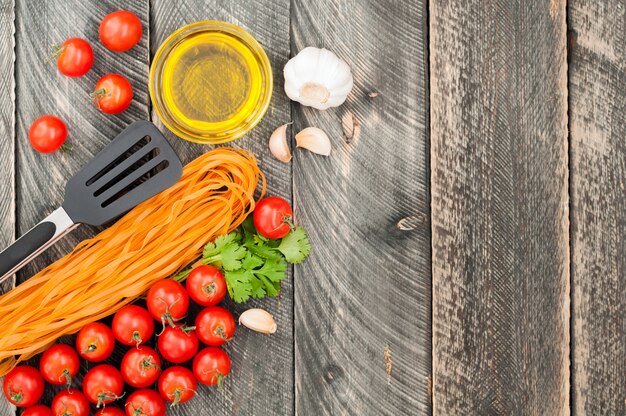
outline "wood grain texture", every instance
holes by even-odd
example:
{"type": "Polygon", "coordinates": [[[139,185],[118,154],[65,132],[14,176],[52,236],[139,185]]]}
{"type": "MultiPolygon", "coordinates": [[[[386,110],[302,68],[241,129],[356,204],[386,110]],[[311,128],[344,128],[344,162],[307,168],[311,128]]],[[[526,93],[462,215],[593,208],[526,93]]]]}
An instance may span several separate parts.
{"type": "MultiPolygon", "coordinates": [[[[15,79],[14,74],[15,52],[15,0],[0,0],[0,55],[2,59],[0,63],[0,164],[2,168],[0,172],[0,250],[10,244],[15,238],[15,111],[15,79]]],[[[0,401],[0,415],[8,415],[13,414],[15,408],[3,398],[0,401]]],[[[13,276],[0,286],[0,293],[4,293],[14,287],[15,280],[13,276]]]]}
{"type": "Polygon", "coordinates": [[[447,415],[468,414],[567,414],[569,410],[569,284],[566,14],[564,1],[469,1],[447,0],[430,3],[431,158],[433,277],[433,405],[435,414],[447,415]]]}
{"type": "MultiPolygon", "coordinates": [[[[231,357],[233,365],[231,375],[227,378],[223,391],[201,387],[195,400],[168,413],[175,415],[205,414],[220,415],[293,415],[294,390],[293,385],[293,298],[292,274],[290,271],[283,284],[280,298],[248,302],[244,305],[226,304],[236,317],[244,310],[253,307],[263,308],[274,314],[279,330],[271,336],[264,336],[241,328],[225,349],[231,357]]],[[[241,26],[256,38],[266,50],[274,72],[274,93],[269,110],[263,120],[245,137],[229,144],[235,147],[249,149],[257,156],[261,168],[267,177],[268,193],[291,200],[291,166],[279,162],[270,155],[267,144],[271,132],[280,125],[290,121],[289,102],[281,87],[283,83],[282,70],[289,56],[289,0],[256,1],[250,0],[235,0],[228,2],[213,0],[151,0],[151,51],[152,57],[162,42],[175,30],[187,24],[203,20],[223,20],[241,26]]],[[[177,138],[163,127],[183,162],[188,162],[213,147],[195,144],[177,138]]],[[[156,124],[163,126],[153,110],[152,115],[156,124]]]]}
{"type": "Polygon", "coordinates": [[[626,287],[624,277],[626,270],[626,89],[626,4],[620,0],[601,2],[574,0],[569,2],[569,19],[571,34],[570,75],[571,179],[572,257],[572,308],[573,318],[572,343],[573,409],[575,414],[606,415],[626,414],[626,287]]]}
{"type": "Polygon", "coordinates": [[[292,3],[292,56],[307,46],[326,47],[347,61],[353,71],[355,86],[346,103],[338,109],[319,111],[293,103],[294,133],[308,126],[321,127],[331,138],[333,148],[329,158],[298,149],[294,153],[294,198],[296,220],[308,230],[313,249],[310,258],[295,269],[295,351],[296,415],[379,415],[430,414],[428,379],[431,366],[430,292],[431,288],[428,177],[428,110],[425,2],[397,2],[320,0],[316,2],[297,0],[292,3]],[[355,118],[360,126],[360,137],[345,137],[342,120],[348,124],[355,118]]]}

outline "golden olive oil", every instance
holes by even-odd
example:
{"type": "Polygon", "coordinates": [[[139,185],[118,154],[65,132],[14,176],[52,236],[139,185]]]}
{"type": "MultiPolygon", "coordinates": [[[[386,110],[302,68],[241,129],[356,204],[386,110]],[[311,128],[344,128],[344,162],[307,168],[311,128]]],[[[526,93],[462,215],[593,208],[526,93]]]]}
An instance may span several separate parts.
{"type": "Polygon", "coordinates": [[[172,50],[163,65],[162,80],[163,101],[172,117],[192,131],[225,131],[248,122],[262,98],[264,86],[264,79],[256,57],[248,47],[237,38],[227,33],[215,32],[201,32],[186,38],[172,50]]]}

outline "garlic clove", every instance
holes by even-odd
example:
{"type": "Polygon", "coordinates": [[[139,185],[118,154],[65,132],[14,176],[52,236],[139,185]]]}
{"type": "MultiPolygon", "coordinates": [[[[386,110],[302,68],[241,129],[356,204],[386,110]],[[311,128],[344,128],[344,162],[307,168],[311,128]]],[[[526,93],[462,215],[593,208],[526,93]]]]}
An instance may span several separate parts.
{"type": "Polygon", "coordinates": [[[340,105],[345,101],[353,86],[353,78],[350,68],[347,63],[328,50],[311,47],[306,47],[286,64],[284,69],[285,91],[289,98],[304,105],[323,110],[340,105]]]}
{"type": "Polygon", "coordinates": [[[292,123],[288,123],[279,127],[274,131],[270,137],[269,142],[269,147],[270,151],[275,158],[282,162],[287,163],[292,159],[292,155],[287,142],[287,137],[286,133],[287,127],[292,123]]]}
{"type": "Polygon", "coordinates": [[[295,137],[297,147],[304,148],[314,153],[326,156],[330,155],[331,147],[330,139],[324,131],[315,127],[308,127],[299,132],[295,137]]]}
{"type": "Polygon", "coordinates": [[[272,315],[268,312],[262,309],[255,308],[244,311],[239,318],[239,323],[254,331],[266,334],[272,334],[276,332],[277,326],[272,315]]]}

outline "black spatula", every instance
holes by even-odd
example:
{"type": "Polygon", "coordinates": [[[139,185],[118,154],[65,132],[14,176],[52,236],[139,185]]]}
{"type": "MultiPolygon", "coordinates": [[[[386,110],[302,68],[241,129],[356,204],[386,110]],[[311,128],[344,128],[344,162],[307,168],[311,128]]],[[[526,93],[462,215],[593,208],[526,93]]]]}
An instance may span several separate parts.
{"type": "Polygon", "coordinates": [[[178,181],[182,173],[181,162],[162,134],[152,123],[145,121],[138,121],[129,126],[67,182],[63,205],[0,253],[0,283],[16,272],[57,240],[81,223],[93,225],[100,225],[119,216],[145,200],[168,188],[178,181]]]}

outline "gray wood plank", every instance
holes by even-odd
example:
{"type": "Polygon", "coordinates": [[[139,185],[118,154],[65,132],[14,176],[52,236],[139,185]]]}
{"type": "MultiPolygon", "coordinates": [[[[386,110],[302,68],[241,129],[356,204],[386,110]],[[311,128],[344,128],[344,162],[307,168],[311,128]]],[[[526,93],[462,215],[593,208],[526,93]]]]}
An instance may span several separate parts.
{"type": "MultiPolygon", "coordinates": [[[[0,55],[2,59],[0,63],[0,164],[2,168],[0,172],[0,247],[4,248],[14,240],[15,236],[15,106],[15,79],[14,75],[15,53],[15,0],[0,0],[0,55]]],[[[9,415],[14,413],[14,408],[3,397],[0,401],[0,415],[9,415]]],[[[4,293],[14,287],[15,279],[11,277],[0,286],[0,293],[4,293]]]]}
{"type": "Polygon", "coordinates": [[[569,285],[566,21],[565,1],[463,1],[449,0],[430,3],[431,144],[433,281],[433,404],[435,414],[567,414],[569,410],[569,285]]]}
{"type": "MultiPolygon", "coordinates": [[[[227,307],[237,315],[244,310],[253,307],[261,307],[271,312],[275,317],[278,327],[278,332],[270,336],[264,336],[241,328],[225,349],[230,354],[233,364],[232,374],[227,380],[222,391],[200,387],[198,397],[186,405],[171,410],[168,414],[179,415],[197,414],[228,415],[289,415],[293,413],[294,392],[293,385],[293,288],[291,271],[283,284],[281,298],[247,302],[243,305],[228,304],[227,307]]],[[[229,144],[234,147],[249,149],[257,156],[261,168],[266,175],[269,194],[279,195],[291,201],[291,166],[283,164],[272,157],[267,148],[267,142],[272,131],[280,125],[290,121],[289,102],[281,87],[283,83],[282,70],[289,56],[289,0],[274,0],[268,1],[238,0],[227,2],[212,0],[151,0],[151,54],[155,53],[159,45],[175,30],[187,24],[202,20],[223,20],[239,25],[253,35],[264,47],[270,59],[274,73],[274,93],[270,107],[264,119],[245,137],[229,144]]],[[[187,162],[214,147],[186,142],[167,132],[183,161],[187,162]]],[[[162,125],[153,110],[154,123],[162,125]]]]}
{"type": "Polygon", "coordinates": [[[430,413],[428,382],[431,366],[431,285],[428,177],[428,111],[426,25],[426,1],[399,2],[319,0],[315,1],[296,0],[292,4],[292,56],[306,46],[326,47],[347,61],[353,70],[355,86],[347,102],[341,108],[319,111],[293,104],[294,133],[308,126],[322,127],[332,139],[333,150],[328,158],[296,149],[294,159],[294,198],[297,220],[308,229],[313,249],[310,259],[295,270],[296,413],[302,415],[393,415],[430,413]],[[362,127],[358,140],[345,140],[341,121],[351,111],[362,127]]]}
{"type": "MultiPolygon", "coordinates": [[[[78,170],[132,121],[149,118],[147,78],[149,58],[148,1],[127,2],[120,0],[60,0],[41,2],[18,0],[16,11],[16,83],[17,99],[16,152],[17,232],[22,234],[62,203],[66,180],[78,170]],[[105,48],[98,38],[99,23],[106,14],[121,9],[131,10],[140,17],[145,34],[139,44],[126,53],[115,53],[105,48]],[[94,49],[95,63],[90,72],[81,78],[67,78],[58,73],[54,62],[45,62],[52,50],[52,45],[59,44],[69,37],[82,37],[88,40],[94,49]],[[102,114],[91,101],[89,95],[100,77],[109,72],[119,73],[127,77],[134,88],[134,98],[131,107],[119,116],[102,114]],[[66,122],[69,132],[68,140],[74,146],[71,154],[65,155],[60,152],[43,156],[31,148],[27,137],[30,124],[39,116],[48,113],[57,115],[66,122]]],[[[93,235],[98,229],[82,225],[56,244],[17,274],[20,282],[71,250],[78,242],[93,235]]],[[[48,388],[41,402],[49,405],[58,388],[48,388]]],[[[111,362],[120,362],[124,349],[118,348],[111,362]]],[[[92,365],[84,362],[77,383],[92,365]]],[[[74,337],[63,337],[62,342],[73,343],[74,337]]],[[[27,363],[37,366],[39,357],[35,357],[27,363]]]]}
{"type": "Polygon", "coordinates": [[[626,363],[626,287],[623,280],[626,267],[626,192],[625,188],[626,166],[626,96],[625,88],[626,72],[626,6],[622,0],[598,2],[574,0],[568,3],[571,35],[571,50],[569,75],[571,147],[572,291],[572,351],[573,409],[575,414],[626,414],[626,404],[624,400],[626,363]]]}

